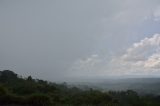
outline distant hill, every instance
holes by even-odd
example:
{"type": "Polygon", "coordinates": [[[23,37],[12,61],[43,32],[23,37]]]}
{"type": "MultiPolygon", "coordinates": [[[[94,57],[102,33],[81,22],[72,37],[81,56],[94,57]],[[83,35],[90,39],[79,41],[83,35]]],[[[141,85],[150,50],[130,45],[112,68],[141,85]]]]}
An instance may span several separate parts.
{"type": "Polygon", "coordinates": [[[101,79],[100,81],[100,79],[96,82],[89,82],[73,83],[76,85],[82,88],[84,88],[87,86],[90,87],[105,91],[112,90],[118,91],[122,91],[130,89],[135,91],[139,93],[140,94],[151,94],[160,95],[160,78],[120,78],[118,79],[101,79]],[[86,86],[84,86],[85,84],[86,86]]]}

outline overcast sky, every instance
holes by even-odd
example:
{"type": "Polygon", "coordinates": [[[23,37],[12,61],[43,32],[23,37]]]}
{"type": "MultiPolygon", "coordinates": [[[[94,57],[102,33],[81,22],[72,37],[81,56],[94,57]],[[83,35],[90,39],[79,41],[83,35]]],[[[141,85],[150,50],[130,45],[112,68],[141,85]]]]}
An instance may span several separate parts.
{"type": "Polygon", "coordinates": [[[115,76],[149,76],[160,75],[160,4],[160,0],[0,0],[0,70],[7,69],[12,70],[19,74],[25,75],[31,75],[37,78],[41,78],[49,80],[65,80],[66,78],[83,77],[92,77],[97,78],[115,76]]]}

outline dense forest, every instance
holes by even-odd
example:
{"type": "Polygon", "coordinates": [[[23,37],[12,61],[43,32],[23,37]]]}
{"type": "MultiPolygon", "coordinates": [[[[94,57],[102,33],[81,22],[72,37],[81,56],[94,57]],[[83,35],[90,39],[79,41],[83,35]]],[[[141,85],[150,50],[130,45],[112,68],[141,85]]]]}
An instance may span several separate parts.
{"type": "Polygon", "coordinates": [[[12,71],[8,70],[3,70],[5,71],[0,71],[0,106],[160,106],[160,96],[156,95],[138,95],[135,91],[131,90],[121,91],[107,91],[105,92],[90,88],[91,89],[86,89],[86,90],[78,88],[79,87],[68,86],[67,83],[63,83],[59,84],[42,80],[38,79],[34,79],[30,76],[26,77],[27,78],[18,75],[12,71]]]}

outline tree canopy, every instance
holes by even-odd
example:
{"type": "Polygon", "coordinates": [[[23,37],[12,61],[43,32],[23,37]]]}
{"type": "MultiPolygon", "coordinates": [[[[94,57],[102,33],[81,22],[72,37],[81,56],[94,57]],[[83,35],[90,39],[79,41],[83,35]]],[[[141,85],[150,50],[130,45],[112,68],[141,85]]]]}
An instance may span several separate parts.
{"type": "Polygon", "coordinates": [[[104,92],[97,90],[90,88],[92,89],[83,90],[79,88],[75,87],[71,87],[67,86],[67,83],[58,84],[38,79],[33,79],[30,75],[26,78],[19,77],[17,74],[12,71],[8,70],[3,70],[5,71],[0,71],[0,105],[5,105],[30,106],[69,106],[120,106],[160,106],[160,97],[158,96],[151,95],[139,96],[136,92],[132,90],[122,91],[112,91],[104,92]]]}

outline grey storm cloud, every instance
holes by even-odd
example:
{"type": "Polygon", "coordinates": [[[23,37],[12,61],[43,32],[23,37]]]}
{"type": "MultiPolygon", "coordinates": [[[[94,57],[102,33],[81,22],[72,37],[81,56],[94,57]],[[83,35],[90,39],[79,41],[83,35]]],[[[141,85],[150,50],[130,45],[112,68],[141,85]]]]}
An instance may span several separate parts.
{"type": "MultiPolygon", "coordinates": [[[[107,59],[111,57],[110,53],[116,55],[124,51],[135,42],[146,37],[146,33],[147,34],[155,33],[155,27],[159,21],[159,10],[160,4],[159,0],[133,0],[121,0],[123,1],[115,0],[46,0],[1,0],[0,3],[0,60],[0,70],[9,69],[23,75],[32,75],[35,77],[51,80],[64,80],[66,75],[72,74],[69,70],[78,59],[91,57],[98,58],[96,55],[103,57],[103,55],[108,55],[107,59]],[[139,29],[146,29],[151,29],[139,31],[139,29]],[[150,24],[152,24],[153,28],[150,28],[150,24]]],[[[99,67],[105,63],[98,61],[96,61],[100,63],[99,67]]],[[[88,62],[92,62],[89,59],[88,62]]]]}

